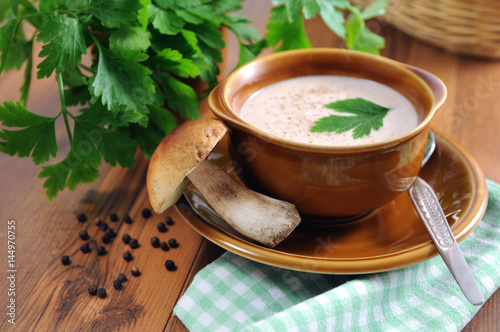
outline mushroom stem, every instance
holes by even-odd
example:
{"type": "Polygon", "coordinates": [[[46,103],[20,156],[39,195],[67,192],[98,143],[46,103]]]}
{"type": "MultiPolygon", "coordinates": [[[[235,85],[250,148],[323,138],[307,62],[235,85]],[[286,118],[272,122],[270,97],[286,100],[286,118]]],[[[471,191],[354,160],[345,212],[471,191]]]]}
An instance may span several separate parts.
{"type": "Polygon", "coordinates": [[[222,169],[208,160],[204,160],[186,176],[197,188],[214,210],[231,226],[240,233],[269,247],[274,247],[290,234],[300,221],[300,216],[293,204],[266,196],[251,190],[243,186],[222,169]]]}

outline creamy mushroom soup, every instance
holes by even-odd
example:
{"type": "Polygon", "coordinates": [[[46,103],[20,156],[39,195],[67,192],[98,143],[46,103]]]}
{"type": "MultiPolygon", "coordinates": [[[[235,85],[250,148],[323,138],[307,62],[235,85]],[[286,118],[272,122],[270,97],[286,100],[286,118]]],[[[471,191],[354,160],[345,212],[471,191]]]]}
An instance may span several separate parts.
{"type": "Polygon", "coordinates": [[[246,122],[263,131],[278,137],[299,142],[323,145],[354,145],[370,143],[385,140],[404,134],[417,126],[419,122],[417,113],[410,101],[397,91],[380,83],[365,79],[343,76],[319,75],[299,77],[277,82],[259,90],[246,101],[240,111],[239,116],[246,122]],[[311,129],[319,119],[332,115],[351,116],[355,114],[341,113],[324,106],[329,103],[356,98],[361,98],[376,104],[390,109],[383,119],[383,125],[377,130],[373,129],[368,135],[358,138],[353,138],[353,129],[341,133],[333,132],[312,132],[311,129]]]}

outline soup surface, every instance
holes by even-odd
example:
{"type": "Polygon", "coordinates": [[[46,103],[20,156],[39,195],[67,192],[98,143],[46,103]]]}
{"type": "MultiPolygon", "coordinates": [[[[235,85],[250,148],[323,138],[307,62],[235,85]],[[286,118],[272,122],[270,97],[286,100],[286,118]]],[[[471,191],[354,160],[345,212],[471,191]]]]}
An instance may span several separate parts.
{"type": "Polygon", "coordinates": [[[240,118],[255,127],[274,136],[299,142],[323,145],[352,145],[365,144],[389,139],[403,134],[415,128],[419,122],[417,113],[410,101],[394,89],[370,80],[345,76],[320,75],[293,78],[275,83],[261,89],[251,96],[244,104],[239,113],[240,118]],[[340,113],[324,106],[330,103],[355,98],[361,98],[391,109],[383,119],[383,126],[377,130],[372,129],[369,135],[354,139],[352,129],[343,133],[329,132],[311,132],[311,127],[320,119],[331,115],[354,116],[354,114],[340,113]]]}

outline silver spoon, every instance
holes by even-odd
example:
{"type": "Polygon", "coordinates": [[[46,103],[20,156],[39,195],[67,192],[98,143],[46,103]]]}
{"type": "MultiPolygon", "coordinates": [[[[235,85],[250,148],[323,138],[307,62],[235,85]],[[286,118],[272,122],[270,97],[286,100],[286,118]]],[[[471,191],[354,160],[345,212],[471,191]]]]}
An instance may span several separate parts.
{"type": "MultiPolygon", "coordinates": [[[[425,181],[418,176],[408,190],[409,196],[420,218],[424,224],[432,240],[443,260],[454,277],[457,283],[470,303],[474,305],[482,305],[484,302],[484,297],[460,249],[453,233],[447,221],[438,199],[432,187],[425,181]]],[[[436,140],[433,133],[429,131],[429,138],[427,144],[426,154],[422,164],[426,163],[436,148],[436,140]]]]}

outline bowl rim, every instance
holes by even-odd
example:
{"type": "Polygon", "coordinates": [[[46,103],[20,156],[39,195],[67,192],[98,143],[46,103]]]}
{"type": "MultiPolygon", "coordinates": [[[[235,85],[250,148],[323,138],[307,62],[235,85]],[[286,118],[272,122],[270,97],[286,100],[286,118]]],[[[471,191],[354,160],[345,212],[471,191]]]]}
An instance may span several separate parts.
{"type": "Polygon", "coordinates": [[[208,103],[211,110],[217,116],[233,127],[253,135],[265,141],[294,150],[319,153],[335,153],[342,154],[374,151],[394,147],[410,140],[428,128],[431,120],[446,98],[447,93],[445,84],[436,76],[424,70],[378,55],[351,50],[334,48],[312,48],[308,49],[290,50],[261,56],[238,68],[218,84],[209,94],[208,103]],[[431,109],[416,127],[404,134],[385,140],[356,145],[323,145],[293,141],[270,134],[242,120],[231,108],[225,92],[228,85],[235,80],[238,75],[251,66],[256,66],[263,62],[270,61],[278,61],[284,58],[303,55],[326,54],[342,54],[346,57],[352,56],[365,59],[374,63],[394,67],[411,77],[427,91],[432,99],[431,109]],[[431,87],[436,88],[435,92],[431,87]]]}

